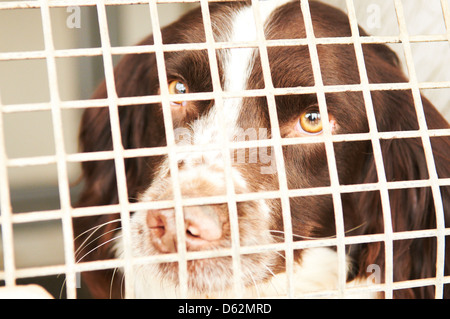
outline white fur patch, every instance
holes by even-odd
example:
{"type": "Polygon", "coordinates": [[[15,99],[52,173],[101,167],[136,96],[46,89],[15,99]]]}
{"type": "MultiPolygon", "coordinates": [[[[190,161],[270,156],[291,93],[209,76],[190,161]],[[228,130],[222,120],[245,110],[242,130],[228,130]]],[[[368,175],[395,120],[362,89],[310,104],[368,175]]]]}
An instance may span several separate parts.
{"type": "MultiPolygon", "coordinates": [[[[223,112],[214,105],[207,115],[194,122],[192,127],[193,131],[193,144],[205,144],[222,143],[220,129],[222,127],[226,127],[225,138],[231,140],[239,134],[239,128],[237,126],[237,120],[241,111],[242,103],[242,98],[231,98],[224,99],[223,112]]],[[[255,48],[232,48],[225,51],[221,56],[224,73],[224,91],[240,92],[246,89],[248,80],[255,62],[255,48]]],[[[229,38],[218,37],[222,40],[235,43],[257,41],[257,29],[252,7],[245,7],[235,13],[232,19],[232,25],[229,38]]],[[[260,13],[262,21],[266,21],[272,12],[278,7],[288,2],[287,0],[260,1],[260,13]]]]}
{"type": "MultiPolygon", "coordinates": [[[[216,105],[205,115],[193,122],[189,129],[183,128],[176,129],[175,136],[178,144],[207,145],[211,144],[222,145],[228,141],[238,140],[244,129],[237,126],[237,122],[242,106],[242,98],[229,98],[223,100],[223,110],[216,105]]],[[[255,63],[255,48],[232,48],[223,51],[219,56],[224,72],[224,91],[240,92],[246,89],[248,80],[255,63]]],[[[257,39],[256,24],[252,7],[244,7],[236,12],[232,18],[231,28],[227,26],[227,32],[216,36],[222,41],[228,41],[234,43],[253,41],[257,39]]],[[[196,165],[200,163],[219,167],[223,167],[224,163],[221,151],[210,151],[208,152],[190,152],[177,155],[177,160],[186,164],[196,165]]],[[[261,18],[264,22],[277,7],[289,1],[283,0],[281,1],[265,1],[260,3],[260,10],[261,18]]],[[[273,172],[271,159],[268,167],[261,168],[265,172],[268,168],[268,174],[273,172]]],[[[235,171],[235,175],[240,174],[235,171]]]]}
{"type": "MultiPolygon", "coordinates": [[[[328,292],[336,291],[338,284],[338,260],[336,251],[326,248],[311,248],[303,251],[302,264],[294,264],[294,270],[292,284],[294,284],[294,292],[296,297],[313,293],[328,292]]],[[[138,271],[136,281],[136,289],[135,293],[138,298],[181,298],[180,292],[178,287],[172,283],[160,280],[157,276],[148,276],[147,273],[138,271]]],[[[285,297],[287,294],[287,289],[288,279],[285,273],[273,275],[272,279],[263,283],[247,287],[244,287],[244,293],[243,298],[268,298],[285,297]]],[[[188,294],[188,298],[215,298],[226,299],[235,297],[232,289],[219,292],[213,292],[203,295],[188,294]]],[[[365,292],[363,293],[350,293],[345,295],[346,298],[377,298],[377,293],[365,292]]],[[[361,281],[354,281],[347,284],[347,287],[357,287],[366,284],[361,281]]]]}

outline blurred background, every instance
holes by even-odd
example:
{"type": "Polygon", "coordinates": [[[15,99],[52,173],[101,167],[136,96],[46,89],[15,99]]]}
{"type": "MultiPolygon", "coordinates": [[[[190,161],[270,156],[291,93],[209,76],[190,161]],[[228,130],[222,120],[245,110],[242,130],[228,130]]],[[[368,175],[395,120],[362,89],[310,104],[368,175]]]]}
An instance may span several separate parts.
{"type": "MultiPolygon", "coordinates": [[[[21,104],[48,103],[50,99],[46,59],[0,60],[0,106],[12,107],[21,104]]],[[[10,188],[13,213],[60,209],[56,165],[36,165],[34,166],[8,168],[8,179],[10,188]]],[[[7,157],[11,159],[37,156],[54,155],[55,151],[51,111],[3,113],[7,157]]],[[[16,267],[20,268],[64,264],[62,231],[60,220],[27,224],[14,225],[14,245],[16,267]]],[[[95,48],[101,47],[96,6],[78,7],[80,21],[73,20],[75,12],[64,7],[51,9],[51,22],[55,49],[95,48]]],[[[0,53],[45,50],[40,9],[18,9],[0,10],[0,53]]],[[[57,58],[57,73],[60,98],[64,101],[89,99],[96,87],[104,77],[102,56],[57,58]]],[[[126,46],[135,44],[152,31],[148,4],[107,6],[108,27],[112,46],[126,46]]],[[[420,81],[433,82],[450,81],[450,41],[412,43],[415,64],[420,81]]],[[[404,1],[408,32],[414,35],[450,35],[445,26],[440,0],[404,1]]],[[[379,0],[355,0],[358,21],[368,33],[375,35],[399,35],[393,1],[379,0]]],[[[77,153],[77,137],[81,110],[63,109],[63,125],[66,153],[77,153]]],[[[166,25],[199,4],[158,4],[160,24],[166,25]]],[[[423,91],[450,120],[450,88],[423,91]]],[[[38,282],[45,286],[55,297],[59,297],[63,278],[53,278],[22,279],[18,282],[38,282]]],[[[78,189],[75,185],[80,174],[79,165],[72,164],[68,167],[69,180],[74,186],[71,191],[72,203],[76,200],[78,189]]],[[[345,0],[326,0],[331,4],[346,9],[345,0]]],[[[0,236],[0,270],[3,269],[3,247],[0,236]]],[[[392,45],[403,60],[401,44],[392,45]]],[[[114,56],[116,64],[120,56],[114,56]]]]}

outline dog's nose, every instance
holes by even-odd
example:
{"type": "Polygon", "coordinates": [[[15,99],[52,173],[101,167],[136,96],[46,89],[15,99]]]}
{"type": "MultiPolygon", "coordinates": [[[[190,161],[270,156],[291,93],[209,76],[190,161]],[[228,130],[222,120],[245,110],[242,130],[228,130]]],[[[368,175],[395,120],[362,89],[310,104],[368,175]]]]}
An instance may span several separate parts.
{"type": "MultiPolygon", "coordinates": [[[[185,207],[183,211],[184,215],[184,220],[186,239],[186,246],[188,250],[199,250],[214,246],[222,237],[223,233],[223,224],[219,218],[220,210],[226,209],[221,205],[206,205],[202,206],[197,206],[185,207]]],[[[165,209],[163,210],[149,210],[147,216],[147,226],[149,227],[151,240],[156,248],[161,252],[166,253],[177,252],[177,241],[176,230],[175,211],[172,209],[165,209]]]]}

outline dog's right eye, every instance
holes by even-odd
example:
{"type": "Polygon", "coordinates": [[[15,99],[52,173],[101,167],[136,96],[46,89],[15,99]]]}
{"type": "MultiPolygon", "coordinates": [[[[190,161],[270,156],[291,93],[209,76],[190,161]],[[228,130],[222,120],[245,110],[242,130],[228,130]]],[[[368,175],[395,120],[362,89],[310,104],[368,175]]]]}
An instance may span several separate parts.
{"type": "MultiPolygon", "coordinates": [[[[174,80],[169,83],[169,93],[172,94],[183,94],[188,93],[188,90],[186,85],[182,82],[178,80],[174,80]]],[[[174,106],[184,106],[186,105],[186,101],[173,101],[170,103],[174,106]]]]}
{"type": "Polygon", "coordinates": [[[308,110],[302,113],[300,117],[299,122],[297,126],[298,131],[303,132],[307,134],[319,134],[321,133],[323,128],[322,123],[321,116],[318,110],[317,111],[313,110],[310,111],[308,110]]]}

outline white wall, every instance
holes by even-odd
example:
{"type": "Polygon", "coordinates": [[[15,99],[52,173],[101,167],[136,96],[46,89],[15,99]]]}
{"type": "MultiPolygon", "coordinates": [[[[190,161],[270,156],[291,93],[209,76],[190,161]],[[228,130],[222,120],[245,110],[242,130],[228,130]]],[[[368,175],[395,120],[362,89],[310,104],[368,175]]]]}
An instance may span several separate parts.
{"type": "MultiPolygon", "coordinates": [[[[41,111],[37,112],[4,114],[6,151],[9,158],[15,158],[55,154],[53,135],[52,116],[50,111],[41,111]]],[[[50,94],[48,82],[47,67],[45,59],[34,59],[32,60],[0,61],[0,96],[2,105],[48,102],[50,94]]],[[[19,51],[36,51],[44,49],[44,43],[40,11],[36,9],[29,9],[25,10],[18,10],[0,11],[0,52],[19,51]]],[[[43,166],[21,169],[10,169],[9,174],[10,187],[15,189],[44,186],[54,186],[56,179],[56,172],[53,166],[43,166]]],[[[63,99],[76,99],[79,95],[79,84],[76,61],[68,59],[64,61],[58,60],[58,77],[65,80],[59,83],[60,94],[63,99]]],[[[52,21],[54,27],[55,46],[68,47],[76,40],[67,36],[67,28],[58,27],[64,25],[66,17],[61,11],[52,13],[52,21]]],[[[73,112],[69,118],[65,114],[64,128],[67,142],[65,147],[69,151],[76,151],[76,134],[78,127],[79,115],[73,112]]],[[[70,173],[72,180],[79,171],[74,168],[70,173]]]]}
{"type": "MultiPolygon", "coordinates": [[[[441,82],[450,81],[450,45],[448,41],[430,42],[411,43],[411,47],[415,69],[419,82],[441,82]]],[[[407,31],[410,36],[425,35],[443,35],[447,33],[442,11],[441,0],[402,0],[407,31]]],[[[393,1],[379,0],[368,0],[366,1],[354,1],[355,9],[359,25],[371,35],[380,36],[399,36],[399,30],[396,11],[393,1]]],[[[422,92],[450,122],[450,88],[440,89],[423,90],[422,92]]],[[[406,74],[408,74],[406,66],[405,57],[402,43],[389,45],[398,54],[406,74]]],[[[346,0],[322,0],[347,12],[346,0]]],[[[445,0],[448,4],[450,7],[450,0],[445,0]]]]}

